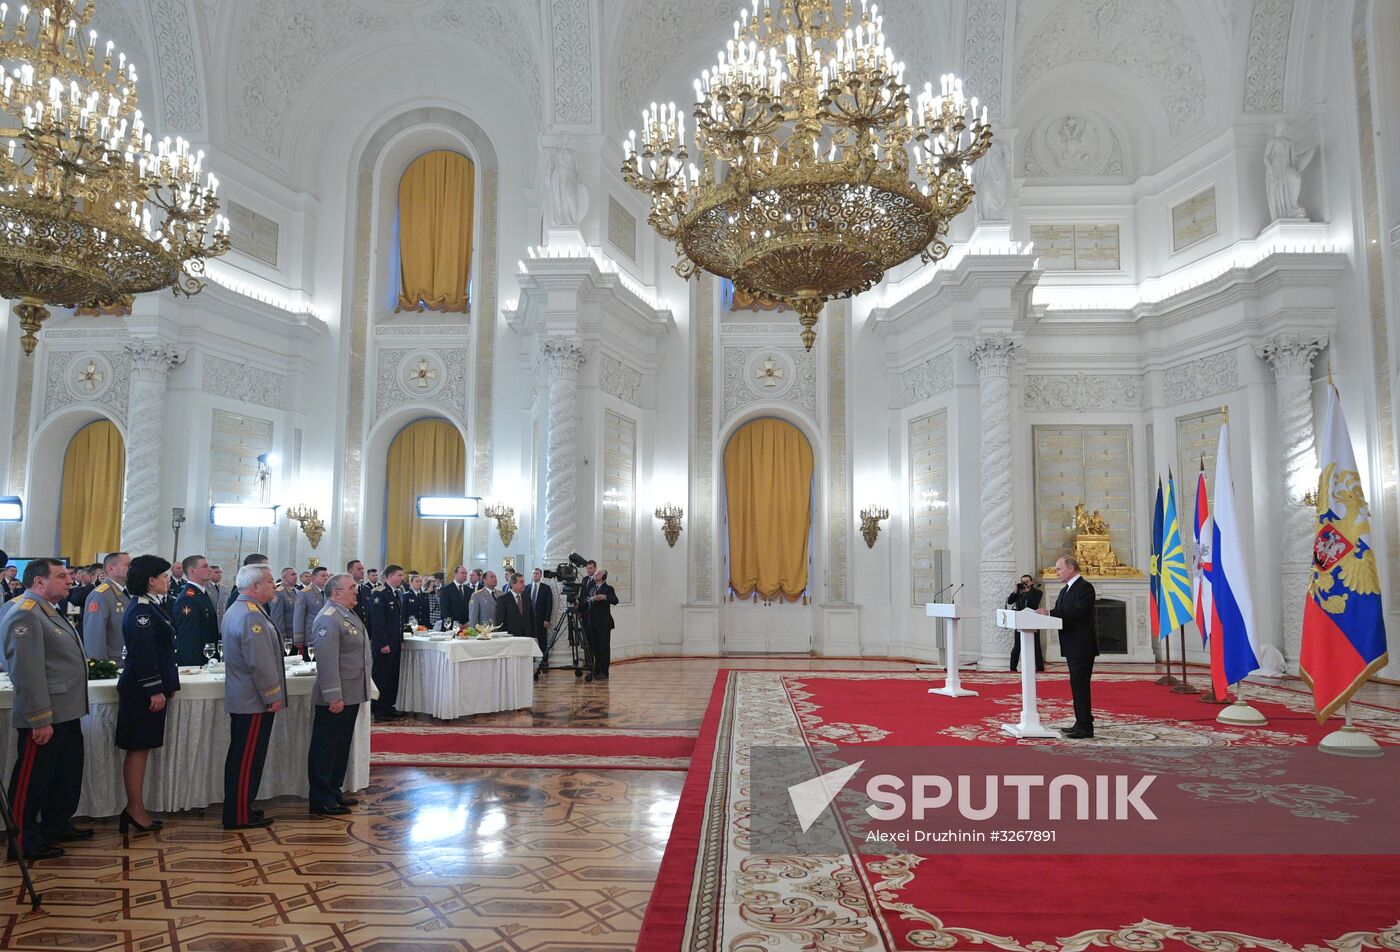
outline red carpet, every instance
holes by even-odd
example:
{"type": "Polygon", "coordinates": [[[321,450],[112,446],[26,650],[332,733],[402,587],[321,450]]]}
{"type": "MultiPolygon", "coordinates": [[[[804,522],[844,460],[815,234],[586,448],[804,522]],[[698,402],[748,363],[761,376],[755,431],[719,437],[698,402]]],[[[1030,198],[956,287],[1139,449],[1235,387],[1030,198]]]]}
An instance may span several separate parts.
{"type": "Polygon", "coordinates": [[[556,768],[685,770],[689,766],[696,739],[692,733],[681,730],[635,730],[600,728],[558,729],[536,728],[487,728],[411,726],[375,726],[371,736],[371,761],[372,765],[477,767],[496,766],[556,768]]]}
{"type": "MultiPolygon", "coordinates": [[[[1019,681],[1012,676],[974,674],[965,679],[981,696],[954,700],[926,694],[942,677],[911,674],[818,672],[789,673],[725,672],[719,676],[637,948],[648,950],[726,950],[739,934],[750,935],[753,948],[784,947],[899,950],[968,948],[1068,952],[1097,947],[1137,949],[1286,950],[1400,948],[1400,856],[1117,856],[1031,855],[846,856],[828,873],[808,858],[747,856],[743,830],[747,800],[747,745],[783,744],[774,725],[784,704],[794,734],[810,746],[930,746],[1068,742],[1056,740],[1017,742],[998,729],[1019,712],[1019,681]]],[[[1316,725],[1306,693],[1251,685],[1248,699],[1270,719],[1267,728],[1252,730],[1215,724],[1216,708],[1131,675],[1103,675],[1094,679],[1097,740],[1083,743],[1168,747],[1188,742],[1228,746],[1292,746],[1314,743],[1337,724],[1316,725]]],[[[1384,744],[1400,744],[1400,713],[1354,704],[1355,721],[1384,744]]],[[[1067,681],[1053,675],[1040,682],[1042,718],[1054,726],[1071,721],[1067,681]]]]}

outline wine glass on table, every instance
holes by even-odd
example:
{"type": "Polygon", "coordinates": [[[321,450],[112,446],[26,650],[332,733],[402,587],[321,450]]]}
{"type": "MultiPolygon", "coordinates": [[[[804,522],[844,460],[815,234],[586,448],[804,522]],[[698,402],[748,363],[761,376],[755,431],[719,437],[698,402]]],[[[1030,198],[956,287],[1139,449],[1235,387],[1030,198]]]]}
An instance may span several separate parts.
{"type": "Polygon", "coordinates": [[[305,650],[307,660],[311,662],[315,662],[316,650],[315,645],[308,641],[305,650]]]}
{"type": "Polygon", "coordinates": [[[284,651],[284,655],[290,657],[293,652],[294,643],[291,637],[284,637],[282,641],[284,651]]]}
{"type": "Polygon", "coordinates": [[[214,643],[206,643],[201,647],[206,660],[206,664],[212,663],[216,652],[216,647],[214,643]]]}

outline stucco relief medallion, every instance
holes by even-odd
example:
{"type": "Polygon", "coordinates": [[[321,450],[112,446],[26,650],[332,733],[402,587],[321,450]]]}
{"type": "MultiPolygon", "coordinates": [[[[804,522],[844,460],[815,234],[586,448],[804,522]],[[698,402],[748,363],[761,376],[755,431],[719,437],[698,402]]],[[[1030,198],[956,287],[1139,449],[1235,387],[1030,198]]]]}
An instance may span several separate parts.
{"type": "Polygon", "coordinates": [[[791,389],[796,379],[796,367],[789,355],[778,349],[759,349],[749,356],[745,363],[744,376],[745,383],[754,394],[766,400],[781,396],[791,389]]]}
{"type": "Polygon", "coordinates": [[[1110,124],[1101,117],[1090,113],[1077,111],[1055,113],[1043,119],[1028,138],[1023,169],[1027,175],[1052,177],[1073,176],[1116,175],[1123,173],[1122,148],[1110,124]]]}
{"type": "Polygon", "coordinates": [[[414,400],[432,397],[442,390],[447,380],[447,372],[445,364],[436,354],[426,351],[413,351],[400,361],[397,375],[402,388],[409,398],[414,400]]]}
{"type": "Polygon", "coordinates": [[[66,376],[67,387],[74,397],[81,400],[98,400],[110,389],[113,374],[111,365],[104,355],[97,353],[84,353],[73,359],[69,365],[66,376]]]}

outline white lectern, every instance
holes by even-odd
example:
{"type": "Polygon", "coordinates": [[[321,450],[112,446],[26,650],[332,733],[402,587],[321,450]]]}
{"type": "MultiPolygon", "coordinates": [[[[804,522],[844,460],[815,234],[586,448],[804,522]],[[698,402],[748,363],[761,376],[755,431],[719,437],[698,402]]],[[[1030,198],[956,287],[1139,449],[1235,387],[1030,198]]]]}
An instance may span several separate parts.
{"type": "Polygon", "coordinates": [[[948,619],[950,623],[947,644],[947,651],[944,660],[946,671],[945,685],[941,688],[929,689],[928,693],[952,697],[977,696],[977,692],[962,688],[959,673],[959,620],[964,614],[962,607],[954,603],[926,603],[926,613],[928,617],[948,619]]]}
{"type": "Polygon", "coordinates": [[[1036,648],[1035,640],[1041,630],[1059,630],[1063,627],[1060,619],[1038,613],[1028,609],[1017,611],[1002,609],[997,611],[997,627],[1009,629],[1022,639],[1020,657],[1022,677],[1022,710],[1019,724],[1003,724],[1002,730],[1016,738],[1047,738],[1058,737],[1058,733],[1042,727],[1038,714],[1036,696],[1035,666],[1036,648]]]}

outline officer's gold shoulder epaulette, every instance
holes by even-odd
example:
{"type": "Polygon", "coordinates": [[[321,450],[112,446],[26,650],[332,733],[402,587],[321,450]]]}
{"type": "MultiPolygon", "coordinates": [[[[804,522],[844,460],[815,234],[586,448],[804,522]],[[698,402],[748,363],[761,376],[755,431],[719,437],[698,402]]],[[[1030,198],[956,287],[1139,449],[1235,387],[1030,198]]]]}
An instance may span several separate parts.
{"type": "Polygon", "coordinates": [[[103,582],[97,587],[96,592],[105,592],[111,590],[111,584],[108,582],[103,582]]]}
{"type": "Polygon", "coordinates": [[[35,607],[37,603],[35,599],[31,598],[25,598],[19,603],[18,609],[28,611],[35,607]]]}

